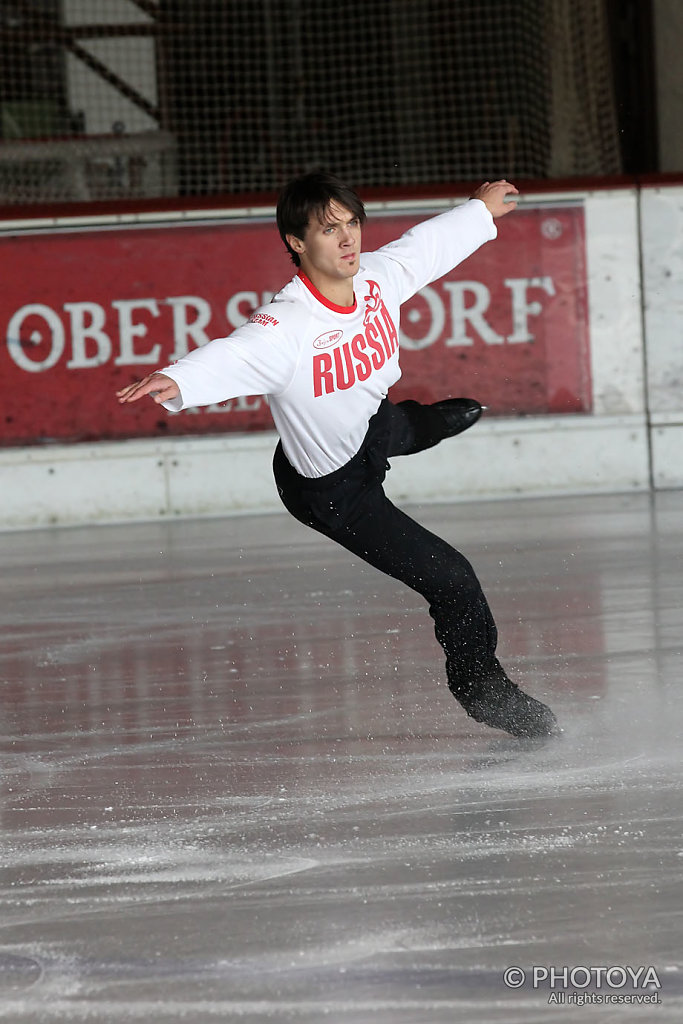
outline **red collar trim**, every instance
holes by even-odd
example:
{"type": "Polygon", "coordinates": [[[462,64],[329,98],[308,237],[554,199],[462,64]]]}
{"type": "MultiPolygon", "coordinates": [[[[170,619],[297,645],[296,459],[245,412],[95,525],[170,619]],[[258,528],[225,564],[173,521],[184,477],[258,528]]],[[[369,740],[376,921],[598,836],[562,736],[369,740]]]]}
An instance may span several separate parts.
{"type": "Polygon", "coordinates": [[[357,308],[357,301],[354,292],[354,299],[353,306],[341,306],[332,302],[323,295],[308,278],[303,271],[299,270],[298,275],[302,282],[316,299],[329,309],[335,312],[345,314],[350,314],[355,312],[357,308]]]}

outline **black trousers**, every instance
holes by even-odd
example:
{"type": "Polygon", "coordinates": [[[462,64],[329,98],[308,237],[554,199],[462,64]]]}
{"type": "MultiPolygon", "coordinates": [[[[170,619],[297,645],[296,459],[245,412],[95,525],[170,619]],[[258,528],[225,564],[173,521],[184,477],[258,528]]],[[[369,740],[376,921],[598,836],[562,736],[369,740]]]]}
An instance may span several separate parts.
{"type": "Polygon", "coordinates": [[[402,512],[387,498],[382,485],[392,456],[412,454],[435,444],[443,437],[443,424],[430,406],[411,401],[393,404],[385,399],[372,419],[360,450],[345,466],[323,477],[312,479],[300,476],[289,463],[279,443],[274,456],[274,475],[284,507],[299,521],[319,531],[381,571],[401,581],[424,597],[434,622],[436,637],[445,652],[448,685],[455,696],[471,693],[477,684],[503,672],[495,657],[497,630],[489,607],[472,566],[460,552],[402,512]]]}

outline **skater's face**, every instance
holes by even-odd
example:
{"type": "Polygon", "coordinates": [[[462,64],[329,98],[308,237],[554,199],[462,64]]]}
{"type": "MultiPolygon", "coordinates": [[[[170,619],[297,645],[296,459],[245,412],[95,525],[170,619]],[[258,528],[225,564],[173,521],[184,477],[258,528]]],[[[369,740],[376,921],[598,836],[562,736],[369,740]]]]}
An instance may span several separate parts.
{"type": "Polygon", "coordinates": [[[332,201],[321,219],[314,215],[310,218],[303,240],[288,234],[288,242],[300,258],[302,270],[319,289],[324,292],[326,284],[334,284],[351,278],[358,272],[361,240],[361,224],[359,218],[346,208],[332,201]]]}

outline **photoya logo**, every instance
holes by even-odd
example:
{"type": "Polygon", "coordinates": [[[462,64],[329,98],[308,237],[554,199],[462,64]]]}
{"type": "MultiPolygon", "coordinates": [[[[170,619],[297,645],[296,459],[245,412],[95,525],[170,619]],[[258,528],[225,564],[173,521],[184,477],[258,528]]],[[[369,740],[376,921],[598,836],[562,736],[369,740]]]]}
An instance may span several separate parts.
{"type": "Polygon", "coordinates": [[[529,969],[513,966],[506,969],[503,976],[504,983],[510,989],[532,988],[536,990],[549,990],[548,1005],[640,1005],[661,1004],[661,983],[655,966],[601,965],[581,965],[573,967],[552,965],[536,965],[529,969]]]}
{"type": "Polygon", "coordinates": [[[313,347],[319,350],[328,348],[340,341],[343,336],[343,331],[339,330],[334,330],[325,333],[317,337],[313,342],[313,347]]]}

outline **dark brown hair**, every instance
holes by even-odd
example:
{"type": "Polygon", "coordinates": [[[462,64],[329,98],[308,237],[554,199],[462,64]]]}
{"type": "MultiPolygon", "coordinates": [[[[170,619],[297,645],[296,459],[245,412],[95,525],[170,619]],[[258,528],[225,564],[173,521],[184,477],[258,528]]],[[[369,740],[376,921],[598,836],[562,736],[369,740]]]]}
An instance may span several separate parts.
{"type": "Polygon", "coordinates": [[[278,200],[276,218],[280,235],[294,264],[300,267],[300,258],[287,241],[288,233],[303,240],[304,236],[312,215],[316,216],[322,224],[331,202],[334,202],[348,210],[363,224],[366,218],[363,202],[355,191],[334,175],[324,170],[320,170],[307,173],[292,180],[284,187],[278,200]]]}

